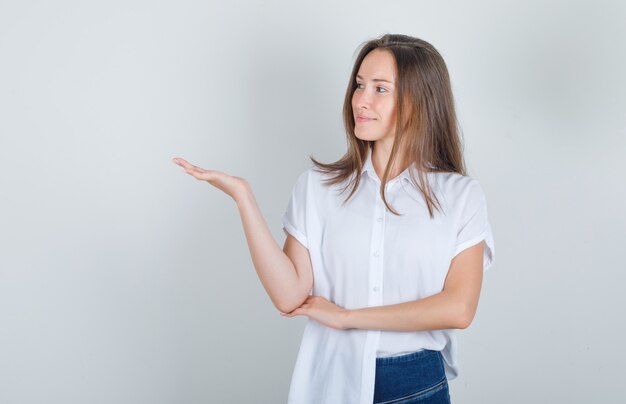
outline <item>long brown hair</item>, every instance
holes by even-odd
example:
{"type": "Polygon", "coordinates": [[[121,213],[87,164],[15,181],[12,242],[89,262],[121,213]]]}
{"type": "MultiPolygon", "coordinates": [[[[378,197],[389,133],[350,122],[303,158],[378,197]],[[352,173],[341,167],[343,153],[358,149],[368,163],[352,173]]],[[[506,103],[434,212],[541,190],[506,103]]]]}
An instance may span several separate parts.
{"type": "MultiPolygon", "coordinates": [[[[380,193],[384,203],[393,214],[401,215],[390,207],[385,197],[385,187],[390,172],[397,160],[417,166],[419,181],[416,181],[413,170],[409,170],[411,180],[421,191],[427,204],[430,217],[434,217],[433,208],[440,210],[441,206],[427,181],[425,172],[453,172],[466,175],[459,130],[454,105],[454,101],[447,67],[441,55],[431,44],[418,38],[399,34],[385,34],[378,38],[362,43],[351,73],[344,100],[343,111],[343,119],[347,137],[348,149],[345,155],[334,163],[322,163],[310,156],[317,171],[334,175],[324,180],[327,185],[341,183],[362,170],[369,149],[373,148],[374,142],[362,140],[356,137],[352,99],[356,86],[356,77],[362,62],[368,53],[374,49],[388,50],[395,58],[397,83],[395,138],[389,159],[381,182],[380,193]],[[403,156],[399,156],[401,144],[405,144],[403,156]]],[[[359,185],[361,176],[357,175],[343,188],[344,192],[352,184],[352,190],[344,202],[348,201],[359,185]]]]}

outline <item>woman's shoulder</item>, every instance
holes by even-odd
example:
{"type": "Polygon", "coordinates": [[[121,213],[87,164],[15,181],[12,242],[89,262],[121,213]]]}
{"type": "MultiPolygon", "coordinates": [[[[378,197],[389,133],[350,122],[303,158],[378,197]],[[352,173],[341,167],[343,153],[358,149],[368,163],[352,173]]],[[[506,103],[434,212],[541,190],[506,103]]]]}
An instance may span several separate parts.
{"type": "Polygon", "coordinates": [[[323,171],[314,165],[313,165],[299,172],[296,182],[296,187],[302,190],[306,190],[310,195],[318,199],[336,198],[344,194],[350,187],[353,182],[355,173],[351,174],[348,178],[338,181],[336,180],[337,172],[327,172],[323,171]]]}
{"type": "Polygon", "coordinates": [[[302,191],[311,189],[316,191],[323,188],[323,180],[329,176],[326,174],[322,173],[315,169],[315,166],[311,166],[297,173],[295,180],[294,188],[302,191]]]}
{"type": "Polygon", "coordinates": [[[336,173],[330,172],[325,172],[320,169],[314,165],[311,166],[302,171],[298,175],[298,180],[304,181],[316,184],[320,184],[320,185],[324,183],[335,176],[336,176],[336,173]]]}
{"type": "Polygon", "coordinates": [[[438,186],[447,193],[458,194],[463,193],[472,188],[481,188],[479,181],[470,175],[465,175],[455,172],[430,172],[429,175],[433,177],[438,186]]]}
{"type": "Polygon", "coordinates": [[[484,191],[479,181],[470,175],[466,175],[455,172],[430,172],[429,175],[433,180],[432,182],[435,186],[437,194],[442,196],[446,203],[458,208],[466,204],[469,200],[484,199],[484,191]]]}
{"type": "Polygon", "coordinates": [[[318,173],[314,168],[316,167],[311,166],[297,173],[296,184],[305,184],[310,185],[314,183],[319,182],[321,173],[318,173]]]}

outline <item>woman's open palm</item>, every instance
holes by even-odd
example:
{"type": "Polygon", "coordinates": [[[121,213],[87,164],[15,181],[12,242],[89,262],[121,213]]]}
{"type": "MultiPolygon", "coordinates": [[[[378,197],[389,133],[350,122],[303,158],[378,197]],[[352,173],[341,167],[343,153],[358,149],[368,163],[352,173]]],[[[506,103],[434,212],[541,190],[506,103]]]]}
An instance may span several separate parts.
{"type": "Polygon", "coordinates": [[[179,157],[171,159],[174,163],[184,168],[185,172],[195,177],[196,179],[206,181],[218,188],[230,196],[236,201],[249,187],[248,181],[240,177],[233,176],[218,170],[206,170],[191,164],[185,160],[179,157]]]}

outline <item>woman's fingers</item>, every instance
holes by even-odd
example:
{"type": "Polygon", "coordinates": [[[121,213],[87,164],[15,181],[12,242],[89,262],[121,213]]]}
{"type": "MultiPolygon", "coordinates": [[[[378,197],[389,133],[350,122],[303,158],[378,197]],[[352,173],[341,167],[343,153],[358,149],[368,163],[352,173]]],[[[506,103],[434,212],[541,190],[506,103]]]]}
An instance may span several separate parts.
{"type": "Polygon", "coordinates": [[[207,171],[199,167],[191,164],[185,160],[181,158],[173,158],[172,161],[185,169],[198,172],[202,172],[207,171]]]}
{"type": "Polygon", "coordinates": [[[176,164],[185,168],[192,168],[193,166],[185,160],[181,158],[177,157],[178,158],[173,158],[172,161],[176,164]]]}
{"type": "Polygon", "coordinates": [[[192,175],[196,178],[202,180],[210,180],[214,178],[215,170],[206,170],[199,167],[191,164],[185,160],[181,158],[173,158],[172,161],[185,169],[186,172],[192,175]]]}
{"type": "Polygon", "coordinates": [[[180,157],[172,158],[172,162],[184,168],[185,172],[195,177],[196,179],[206,181],[223,191],[236,200],[245,194],[249,188],[247,182],[242,178],[229,175],[228,174],[218,170],[206,170],[200,167],[191,164],[180,157]]]}

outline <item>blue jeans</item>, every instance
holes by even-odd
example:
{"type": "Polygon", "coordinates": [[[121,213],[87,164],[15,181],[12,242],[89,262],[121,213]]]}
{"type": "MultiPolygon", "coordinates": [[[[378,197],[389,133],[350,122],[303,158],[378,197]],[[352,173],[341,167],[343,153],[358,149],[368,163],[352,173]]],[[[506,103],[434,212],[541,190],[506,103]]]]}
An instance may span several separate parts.
{"type": "Polygon", "coordinates": [[[400,356],[376,358],[376,370],[374,400],[374,404],[407,404],[411,403],[430,404],[450,404],[450,398],[448,384],[444,369],[443,359],[440,351],[426,349],[400,356]]]}

